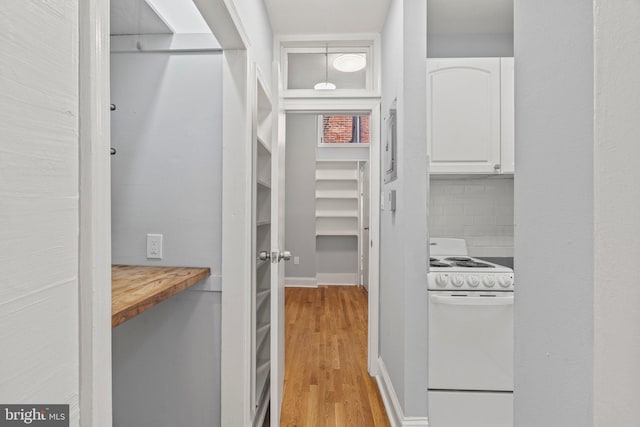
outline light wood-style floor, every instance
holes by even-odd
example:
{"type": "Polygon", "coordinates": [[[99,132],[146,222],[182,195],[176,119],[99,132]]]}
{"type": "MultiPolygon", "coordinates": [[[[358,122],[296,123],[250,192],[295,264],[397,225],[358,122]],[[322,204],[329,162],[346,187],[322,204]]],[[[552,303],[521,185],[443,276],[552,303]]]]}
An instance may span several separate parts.
{"type": "Polygon", "coordinates": [[[313,427],[317,426],[354,427],[390,426],[374,377],[370,377],[367,371],[367,293],[363,288],[354,286],[321,286],[317,288],[286,288],[285,293],[285,316],[286,328],[285,375],[281,422],[282,427],[313,427]]]}

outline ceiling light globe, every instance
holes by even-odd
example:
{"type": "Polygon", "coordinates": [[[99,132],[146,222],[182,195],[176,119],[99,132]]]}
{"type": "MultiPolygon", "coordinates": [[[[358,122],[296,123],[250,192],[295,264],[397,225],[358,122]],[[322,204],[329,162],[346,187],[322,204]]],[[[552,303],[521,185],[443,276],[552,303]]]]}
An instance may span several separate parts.
{"type": "Polygon", "coordinates": [[[336,85],[330,82],[319,82],[314,86],[314,90],[323,91],[335,90],[336,89],[336,85]]]}
{"type": "Polygon", "coordinates": [[[342,72],[354,72],[362,70],[366,67],[366,59],[365,55],[361,54],[344,54],[339,56],[334,59],[333,64],[334,68],[342,72]]]}

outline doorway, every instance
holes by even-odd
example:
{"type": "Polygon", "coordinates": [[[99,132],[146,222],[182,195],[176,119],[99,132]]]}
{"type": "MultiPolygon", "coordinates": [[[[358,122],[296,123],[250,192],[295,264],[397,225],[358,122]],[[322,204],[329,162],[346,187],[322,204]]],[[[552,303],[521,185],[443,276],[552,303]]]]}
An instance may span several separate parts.
{"type": "MultiPolygon", "coordinates": [[[[294,114],[317,115],[333,113],[357,115],[356,114],[370,115],[370,141],[368,162],[369,170],[367,183],[369,187],[368,216],[367,220],[369,231],[367,246],[369,264],[367,270],[368,312],[367,355],[367,368],[370,375],[374,376],[378,375],[379,341],[379,264],[380,248],[379,244],[381,192],[380,194],[381,173],[381,142],[381,122],[380,101],[376,99],[342,99],[338,98],[332,99],[313,98],[305,99],[289,99],[285,98],[280,100],[282,112],[280,116],[278,129],[279,137],[288,142],[290,138],[287,134],[287,116],[294,114]]],[[[360,251],[365,252],[361,247],[360,251]]]]}
{"type": "MultiPolygon", "coordinates": [[[[335,110],[340,101],[332,100],[307,100],[303,103],[288,103],[284,100],[286,113],[283,133],[286,133],[286,247],[292,254],[292,262],[286,264],[287,310],[306,294],[310,298],[331,298],[335,305],[342,298],[352,298],[339,293],[357,291],[360,295],[354,295],[355,300],[362,298],[364,317],[362,336],[366,338],[362,365],[358,373],[365,382],[367,374],[376,375],[375,369],[378,356],[377,343],[378,271],[378,238],[379,168],[369,166],[379,163],[379,104],[374,101],[362,101],[356,109],[354,104],[335,110]],[[366,117],[367,126],[371,128],[370,143],[360,145],[327,146],[323,133],[326,122],[322,117],[335,116],[366,117]]],[[[285,390],[283,406],[283,419],[291,408],[287,395],[290,391],[285,390]]],[[[290,352],[299,353],[299,349],[287,342],[286,357],[289,362],[290,352]]],[[[291,315],[287,314],[287,329],[292,322],[291,315]]],[[[290,374],[286,364],[285,376],[290,374]]]]}
{"type": "Polygon", "coordinates": [[[362,234],[363,223],[369,215],[369,194],[362,175],[363,169],[369,162],[369,115],[339,115],[329,112],[324,114],[288,113],[286,119],[286,181],[285,212],[286,224],[285,233],[287,250],[293,254],[293,263],[287,263],[285,281],[287,287],[314,287],[318,285],[362,285],[362,265],[361,261],[365,238],[362,234]],[[347,139],[357,126],[351,126],[356,119],[362,122],[363,143],[328,143],[326,138],[347,139]]]}

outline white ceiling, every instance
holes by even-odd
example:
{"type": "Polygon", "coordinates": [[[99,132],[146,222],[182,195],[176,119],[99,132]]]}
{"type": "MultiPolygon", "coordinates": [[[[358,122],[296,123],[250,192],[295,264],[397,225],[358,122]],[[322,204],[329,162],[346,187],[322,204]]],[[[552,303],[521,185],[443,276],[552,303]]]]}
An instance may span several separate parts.
{"type": "Polygon", "coordinates": [[[389,6],[390,0],[264,0],[269,14],[274,34],[298,35],[307,34],[371,33],[378,33],[382,30],[389,6]]]}
{"type": "Polygon", "coordinates": [[[198,33],[212,33],[192,0],[111,0],[111,35],[163,34],[198,33]]]}
{"type": "Polygon", "coordinates": [[[446,34],[456,33],[463,34],[513,33],[513,0],[427,0],[427,28],[429,33],[446,34]]]}
{"type": "Polygon", "coordinates": [[[117,35],[157,34],[172,34],[171,30],[162,19],[157,16],[157,15],[145,0],[111,0],[110,21],[111,28],[110,35],[117,35]]]}

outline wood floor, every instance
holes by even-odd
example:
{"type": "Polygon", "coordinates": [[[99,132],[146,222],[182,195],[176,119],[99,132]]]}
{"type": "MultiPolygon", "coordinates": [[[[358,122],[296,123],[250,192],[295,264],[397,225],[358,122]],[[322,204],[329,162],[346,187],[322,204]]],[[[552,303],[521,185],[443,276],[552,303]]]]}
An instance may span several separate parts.
{"type": "Polygon", "coordinates": [[[360,427],[389,426],[387,415],[374,378],[370,377],[367,371],[367,294],[362,287],[348,286],[321,286],[317,288],[287,288],[285,292],[285,318],[286,326],[285,377],[281,421],[282,427],[313,427],[317,426],[360,427]]]}

